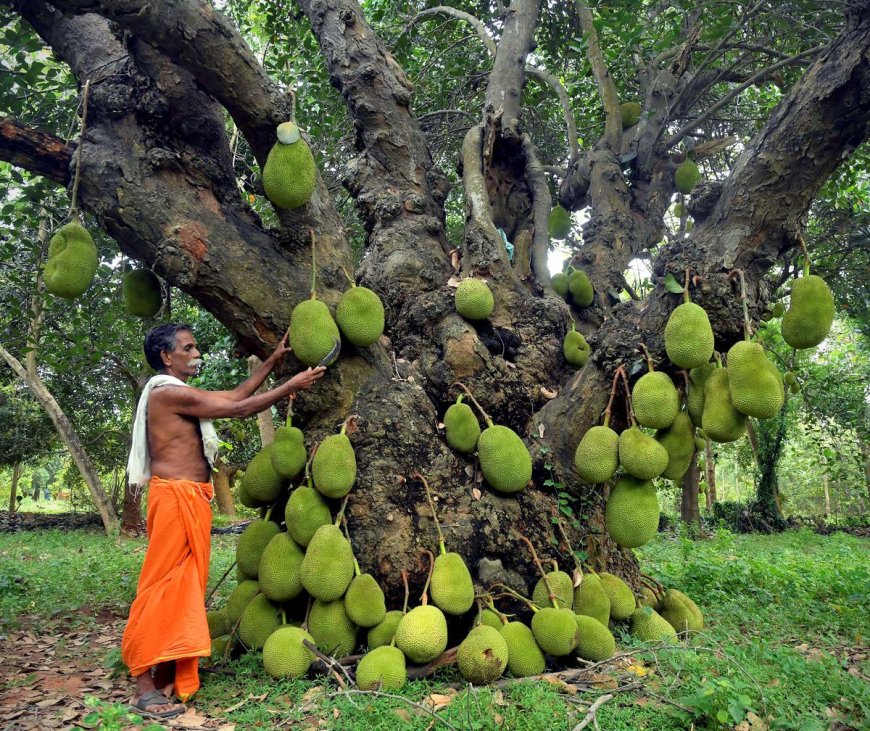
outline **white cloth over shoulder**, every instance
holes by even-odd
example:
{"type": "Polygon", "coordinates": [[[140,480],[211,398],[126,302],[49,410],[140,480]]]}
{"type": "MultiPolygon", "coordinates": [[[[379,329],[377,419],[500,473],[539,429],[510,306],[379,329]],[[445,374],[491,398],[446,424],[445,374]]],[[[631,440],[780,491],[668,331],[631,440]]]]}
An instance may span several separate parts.
{"type": "MultiPolygon", "coordinates": [[[[149,379],[144,388],[139,400],[133,428],[131,449],[127,464],[128,480],[130,484],[146,485],[151,477],[150,465],[151,461],[148,449],[147,430],[147,410],[149,398],[152,390],[159,387],[168,385],[188,387],[188,385],[179,379],[169,375],[159,374],[149,379]]],[[[199,419],[200,431],[202,436],[203,452],[209,464],[213,469],[218,450],[219,440],[211,419],[199,419]]]]}

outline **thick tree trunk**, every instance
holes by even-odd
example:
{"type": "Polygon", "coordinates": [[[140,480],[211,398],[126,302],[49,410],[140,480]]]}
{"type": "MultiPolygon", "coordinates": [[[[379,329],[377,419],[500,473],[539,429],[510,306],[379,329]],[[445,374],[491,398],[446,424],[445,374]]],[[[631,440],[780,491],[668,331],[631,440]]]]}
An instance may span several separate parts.
{"type": "Polygon", "coordinates": [[[697,455],[694,454],[689,468],[681,480],[681,499],[680,512],[682,521],[700,526],[699,496],[699,471],[697,461],[697,455]]]}
{"type": "Polygon", "coordinates": [[[18,484],[21,472],[21,460],[16,460],[13,464],[12,474],[11,478],[10,497],[8,509],[9,514],[11,515],[15,513],[17,509],[18,484]]]}
{"type": "Polygon", "coordinates": [[[765,421],[757,423],[758,446],[757,450],[758,470],[756,497],[751,507],[751,511],[768,530],[783,530],[786,526],[782,513],[777,471],[777,463],[780,456],[786,432],[786,423],[784,412],[780,412],[777,416],[765,421]]]}
{"type": "Polygon", "coordinates": [[[823,474],[823,488],[825,504],[825,515],[826,519],[830,520],[831,514],[831,499],[829,487],[829,478],[827,474],[823,474]]]}

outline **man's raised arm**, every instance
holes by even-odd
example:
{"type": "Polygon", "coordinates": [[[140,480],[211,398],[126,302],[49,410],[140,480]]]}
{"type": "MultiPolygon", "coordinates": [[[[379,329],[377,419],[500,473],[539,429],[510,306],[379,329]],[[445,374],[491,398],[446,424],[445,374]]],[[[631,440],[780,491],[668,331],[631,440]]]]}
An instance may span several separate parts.
{"type": "Polygon", "coordinates": [[[286,332],[273,352],[266,360],[262,362],[248,378],[231,391],[215,391],[211,394],[225,400],[238,402],[251,396],[262,384],[278,363],[293,350],[286,345],[288,335],[286,332]]]}

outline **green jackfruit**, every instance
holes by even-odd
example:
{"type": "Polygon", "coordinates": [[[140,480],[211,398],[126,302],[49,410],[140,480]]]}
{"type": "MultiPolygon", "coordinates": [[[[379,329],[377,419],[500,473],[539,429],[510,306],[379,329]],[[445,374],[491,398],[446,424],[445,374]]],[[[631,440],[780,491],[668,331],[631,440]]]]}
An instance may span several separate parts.
{"type": "Polygon", "coordinates": [[[782,302],[778,302],[773,305],[771,311],[772,317],[778,318],[783,316],[785,311],[785,307],[782,302]]]}
{"type": "Polygon", "coordinates": [[[230,634],[226,634],[213,638],[211,644],[210,657],[205,661],[208,666],[222,661],[229,657],[229,651],[232,638],[230,634]]]}
{"type": "Polygon", "coordinates": [[[282,532],[274,536],[263,551],[260,561],[258,578],[262,592],[269,599],[275,602],[282,602],[291,600],[300,594],[302,590],[300,571],[304,553],[288,534],[282,532]]]}
{"type": "Polygon", "coordinates": [[[253,520],[245,529],[239,538],[236,549],[236,560],[239,567],[245,575],[253,578],[258,576],[259,566],[262,554],[272,538],[280,533],[280,527],[271,520],[253,520]]]}
{"type": "Polygon", "coordinates": [[[492,610],[484,608],[477,617],[477,623],[486,625],[498,629],[502,629],[503,623],[499,614],[492,610]]]}
{"type": "Polygon", "coordinates": [[[702,307],[691,302],[685,302],[672,311],[664,330],[664,341],[667,354],[672,363],[681,368],[689,369],[701,367],[710,361],[714,347],[714,334],[706,312],[702,307]]]}
{"type": "Polygon", "coordinates": [[[354,450],[347,435],[342,433],[326,437],[320,445],[313,458],[311,468],[315,487],[323,495],[330,498],[340,498],[345,496],[351,489],[356,479],[357,468],[354,450]]]}
{"type": "Polygon", "coordinates": [[[292,311],[289,332],[289,343],[295,356],[307,366],[314,367],[331,352],[340,337],[338,328],[326,304],[314,298],[310,298],[297,304],[292,311]]]}
{"type": "Polygon", "coordinates": [[[292,479],[297,476],[304,466],[307,460],[307,451],[304,444],[302,431],[296,427],[290,426],[282,426],[276,429],[270,452],[270,461],[275,472],[281,479],[292,479]]]}
{"type": "Polygon", "coordinates": [[[150,318],[158,313],[162,304],[162,293],[160,281],[154,273],[149,270],[140,269],[131,271],[125,274],[122,283],[122,294],[126,311],[131,315],[142,318],[150,318]]]}
{"type": "Polygon", "coordinates": [[[477,447],[477,443],[481,432],[480,425],[474,412],[468,404],[462,403],[463,396],[461,394],[455,403],[448,408],[444,416],[445,434],[448,444],[455,449],[464,453],[472,453],[477,447]]]}
{"type": "Polygon", "coordinates": [[[663,429],[671,426],[679,411],[680,403],[679,393],[675,387],[669,375],[663,372],[653,371],[645,374],[636,382],[632,390],[632,405],[636,419],[640,425],[656,429],[663,429]]]}
{"type": "Polygon", "coordinates": [[[210,638],[213,639],[228,634],[232,628],[224,610],[214,610],[206,612],[206,617],[208,625],[210,638]]]}
{"type": "Polygon", "coordinates": [[[577,447],[574,458],[574,464],[581,478],[585,481],[593,484],[606,482],[611,479],[618,466],[619,435],[608,426],[598,425],[590,428],[584,435],[577,447]]]}
{"type": "Polygon", "coordinates": [[[616,647],[615,639],[607,626],[595,619],[586,615],[575,614],[575,619],[579,632],[579,640],[576,650],[578,657],[591,662],[599,662],[609,659],[614,655],[616,647]]]}
{"type": "Polygon", "coordinates": [[[490,317],[494,308],[494,299],[491,291],[486,283],[480,279],[469,277],[462,280],[455,292],[455,306],[458,313],[467,320],[484,320],[490,317]]]}
{"type": "Polygon", "coordinates": [[[548,233],[550,238],[557,239],[564,239],[569,233],[571,229],[571,217],[569,211],[560,205],[557,205],[551,209],[548,225],[548,233]]]}
{"type": "Polygon", "coordinates": [[[676,642],[677,634],[673,627],[651,607],[642,607],[635,610],[631,617],[631,623],[630,634],[645,642],[676,642]]]}
{"type": "Polygon", "coordinates": [[[265,672],[271,677],[277,679],[297,679],[305,675],[316,656],[303,643],[304,639],[316,645],[314,638],[306,631],[298,627],[286,625],[275,630],[266,641],[263,647],[263,663],[265,672]]]}
{"type": "Polygon", "coordinates": [[[681,218],[688,215],[688,211],[683,203],[676,203],[673,207],[673,215],[678,218],[681,218]]]}
{"type": "Polygon", "coordinates": [[[728,352],[727,359],[729,391],[734,408],[741,413],[761,419],[770,418],[779,412],[784,402],[784,391],[782,385],[782,377],[777,368],[768,360],[760,343],[747,341],[739,341],[732,346],[728,352]]]}
{"type": "Polygon", "coordinates": [[[396,629],[395,636],[396,645],[412,663],[424,664],[429,662],[443,653],[447,646],[448,635],[446,619],[442,611],[434,605],[423,605],[414,608],[402,617],[396,629]]]}
{"type": "Polygon", "coordinates": [[[830,330],[835,313],[835,305],[830,289],[823,279],[815,275],[808,275],[796,280],[792,286],[789,309],[784,314],[781,325],[782,335],[787,344],[796,349],[804,349],[816,346],[826,338],[830,330]]]}
{"type": "Polygon", "coordinates": [[[610,617],[610,600],[603,587],[600,577],[595,574],[587,573],[582,576],[581,583],[574,589],[574,613],[592,617],[607,627],[610,617]]]}
{"type": "Polygon", "coordinates": [[[544,653],[557,658],[571,653],[577,645],[579,638],[579,632],[574,614],[572,609],[547,607],[535,612],[532,618],[531,627],[536,642],[544,653]]]}
{"type": "Polygon", "coordinates": [[[260,591],[259,585],[256,580],[244,580],[238,584],[228,598],[224,610],[227,620],[232,628],[238,622],[248,604],[260,591]]]}
{"type": "Polygon", "coordinates": [[[690,194],[692,190],[700,179],[701,175],[698,165],[693,160],[686,160],[678,166],[675,172],[674,179],[676,190],[681,193],[686,194],[690,194]]]}
{"type": "Polygon", "coordinates": [[[554,291],[563,299],[567,297],[568,291],[568,275],[560,271],[551,278],[551,285],[554,291]]]}
{"type": "Polygon", "coordinates": [[[268,198],[275,206],[285,209],[298,208],[308,202],[316,186],[317,169],[310,147],[299,134],[298,127],[290,121],[278,126],[277,131],[278,140],[270,151],[262,172],[263,187],[268,198]]]}
{"type": "Polygon", "coordinates": [[[641,106],[639,102],[634,101],[630,102],[625,102],[620,105],[620,111],[622,127],[623,129],[627,129],[637,124],[640,118],[641,110],[641,106]]]}
{"type": "Polygon", "coordinates": [[[517,678],[539,675],[544,672],[546,665],[545,657],[536,642],[532,630],[526,625],[518,621],[513,621],[501,626],[500,631],[508,647],[508,671],[517,678]]]}
{"type": "Polygon", "coordinates": [[[308,628],[317,645],[318,649],[332,657],[341,658],[350,654],[356,646],[357,627],[351,620],[347,614],[344,602],[339,600],[325,602],[317,599],[312,605],[308,618],[308,628]]]}
{"type": "Polygon", "coordinates": [[[746,416],[735,409],[731,399],[729,384],[729,376],[727,368],[717,368],[707,377],[704,388],[704,406],[702,420],[702,425],[705,433],[710,440],[722,443],[734,441],[742,437],[746,430],[746,416]]]}
{"type": "Polygon", "coordinates": [[[246,488],[244,481],[244,472],[242,472],[239,479],[239,484],[237,490],[237,495],[239,502],[246,507],[253,508],[260,508],[262,504],[258,501],[251,497],[246,488]]]}
{"type": "Polygon", "coordinates": [[[400,610],[391,610],[386,613],[384,618],[380,623],[368,630],[367,639],[367,646],[371,649],[392,643],[392,641],[399,623],[403,615],[400,610]]]}
{"type": "Polygon", "coordinates": [[[353,623],[361,627],[368,628],[378,625],[386,616],[385,598],[382,589],[371,574],[366,573],[354,577],[347,588],[344,599],[346,612],[353,623]]]}
{"type": "Polygon", "coordinates": [[[669,589],[663,598],[662,603],[661,615],[680,633],[687,632],[700,632],[704,626],[703,616],[697,605],[686,594],[675,589],[669,589]]]}
{"type": "Polygon", "coordinates": [[[636,600],[633,591],[619,576],[606,572],[598,573],[602,586],[610,601],[610,619],[620,621],[630,618],[636,606],[636,600]]]}
{"type": "Polygon", "coordinates": [[[332,517],[328,506],[318,491],[309,486],[300,486],[291,493],[285,509],[285,520],[288,533],[298,545],[306,547],[315,533],[321,526],[332,524],[332,517]]]}
{"type": "Polygon", "coordinates": [[[616,544],[624,548],[635,548],[643,545],[654,537],[658,529],[660,509],[655,488],[652,482],[638,480],[628,475],[620,478],[612,489],[606,503],[605,514],[605,522],[607,531],[616,544]]]}
{"type": "MultiPolygon", "coordinates": [[[[547,581],[556,597],[559,607],[571,609],[573,605],[574,590],[572,577],[565,572],[556,570],[547,573],[547,581]]],[[[536,606],[543,608],[553,606],[550,596],[550,592],[544,579],[539,578],[533,590],[532,601],[536,606]]]]}
{"type": "Polygon", "coordinates": [[[573,323],[571,329],[567,332],[563,342],[563,354],[566,362],[575,367],[580,368],[584,367],[589,360],[591,349],[585,338],[581,333],[577,332],[573,323]]]}
{"type": "Polygon", "coordinates": [[[531,457],[525,445],[516,433],[507,427],[499,425],[491,425],[480,434],[477,448],[482,473],[487,482],[494,490],[504,493],[514,493],[523,489],[532,477],[532,466],[531,457]]]}
{"type": "Polygon", "coordinates": [[[462,557],[459,553],[451,552],[440,554],[435,560],[430,587],[432,602],[446,614],[455,615],[461,615],[468,611],[474,603],[475,591],[470,573],[462,557]]]}
{"type": "Polygon", "coordinates": [[[238,632],[240,640],[250,650],[258,650],[262,648],[270,635],[282,625],[278,615],[278,608],[274,605],[262,594],[258,594],[249,603],[242,614],[238,632]]]}
{"type": "Polygon", "coordinates": [[[44,268],[43,280],[47,291],[53,295],[72,300],[84,293],[92,282],[98,266],[98,252],[91,236],[81,225],[75,222],[70,222],[59,229],[51,238],[44,268]]]}
{"type": "Polygon", "coordinates": [[[324,525],[317,530],[309,543],[300,568],[300,574],[303,587],[314,597],[324,602],[330,602],[338,599],[344,594],[354,575],[354,563],[353,554],[350,544],[342,534],[340,529],[333,525],[324,525]]]}
{"type": "Polygon", "coordinates": [[[631,475],[642,480],[650,480],[661,475],[667,467],[669,458],[667,451],[664,447],[637,427],[633,427],[622,432],[619,437],[619,459],[623,469],[631,475]]]}
{"type": "Polygon", "coordinates": [[[283,486],[284,482],[273,468],[271,458],[272,444],[268,444],[256,453],[249,463],[242,479],[241,484],[243,489],[252,500],[261,503],[270,503],[276,500],[283,486]]]}
{"type": "Polygon", "coordinates": [[[508,663],[509,651],[506,641],[498,630],[484,625],[478,625],[472,629],[460,644],[457,651],[457,664],[460,672],[465,679],[475,685],[485,685],[493,682],[502,675],[508,663]]]}
{"type": "Polygon", "coordinates": [[[717,367],[715,363],[711,363],[691,370],[689,376],[689,383],[687,395],[687,409],[690,417],[693,423],[696,427],[701,428],[704,404],[704,388],[707,378],[715,371],[717,367]]]}
{"type": "Polygon", "coordinates": [[[336,322],[347,340],[358,347],[368,347],[377,341],[383,333],[385,324],[385,315],[383,303],[375,292],[365,287],[355,286],[344,293],[336,309],[336,322]]]}
{"type": "Polygon", "coordinates": [[[647,586],[641,586],[641,595],[639,599],[639,603],[641,607],[648,606],[654,609],[658,610],[659,600],[655,593],[647,586]]]}
{"type": "Polygon", "coordinates": [[[785,385],[789,386],[793,385],[796,381],[796,377],[794,373],[788,370],[783,376],[783,380],[785,385]]]}
{"type": "Polygon", "coordinates": [[[594,291],[593,286],[586,273],[579,269],[574,271],[569,275],[568,280],[569,291],[573,300],[574,304],[581,308],[590,306],[594,298],[594,291]]]}
{"type": "Polygon", "coordinates": [[[356,683],[360,690],[379,690],[384,692],[398,690],[404,686],[407,680],[406,662],[404,654],[398,648],[390,646],[380,646],[370,651],[359,661],[356,671],[356,683]]]}
{"type": "Polygon", "coordinates": [[[668,465],[661,476],[673,480],[680,480],[689,468],[695,449],[694,428],[690,417],[686,411],[680,411],[671,427],[657,432],[654,438],[667,450],[669,457],[668,465]]]}

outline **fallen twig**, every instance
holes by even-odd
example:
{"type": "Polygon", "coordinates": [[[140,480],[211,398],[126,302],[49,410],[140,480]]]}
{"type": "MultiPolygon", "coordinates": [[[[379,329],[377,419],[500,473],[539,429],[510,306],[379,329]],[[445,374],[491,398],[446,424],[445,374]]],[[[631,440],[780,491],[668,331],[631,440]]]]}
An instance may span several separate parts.
{"type": "Polygon", "coordinates": [[[581,731],[591,723],[595,721],[597,710],[606,702],[614,697],[613,693],[609,693],[598,698],[590,707],[584,719],[574,727],[573,731],[581,731]]]}

